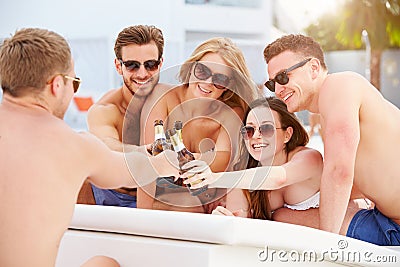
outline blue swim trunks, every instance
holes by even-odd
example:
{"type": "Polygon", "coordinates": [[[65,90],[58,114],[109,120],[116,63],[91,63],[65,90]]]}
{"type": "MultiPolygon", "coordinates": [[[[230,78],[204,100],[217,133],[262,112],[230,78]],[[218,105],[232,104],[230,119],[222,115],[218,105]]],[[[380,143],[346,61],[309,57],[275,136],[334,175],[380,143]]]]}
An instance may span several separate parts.
{"type": "Polygon", "coordinates": [[[400,225],[394,222],[381,213],[378,209],[375,208],[370,210],[363,209],[356,213],[351,221],[346,236],[372,243],[377,245],[390,246],[400,246],[400,225]]]}
{"type": "Polygon", "coordinates": [[[108,189],[102,189],[97,187],[92,184],[92,188],[96,204],[98,205],[111,206],[127,207],[136,208],[137,206],[137,197],[126,194],[121,193],[114,190],[108,189]]]}

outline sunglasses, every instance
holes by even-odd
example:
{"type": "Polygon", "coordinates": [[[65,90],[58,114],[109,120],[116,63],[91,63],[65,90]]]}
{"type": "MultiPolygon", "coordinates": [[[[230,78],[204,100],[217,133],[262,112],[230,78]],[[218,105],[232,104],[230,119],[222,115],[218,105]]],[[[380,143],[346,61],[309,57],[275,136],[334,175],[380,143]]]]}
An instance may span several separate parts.
{"type": "Polygon", "coordinates": [[[73,84],[74,93],[76,93],[78,91],[81,81],[81,79],[77,77],[71,77],[66,75],[62,75],[64,78],[72,80],[73,84]]]}
{"type": "Polygon", "coordinates": [[[206,80],[212,77],[212,82],[214,86],[218,89],[224,89],[229,85],[231,78],[226,75],[217,73],[213,74],[211,70],[205,65],[196,61],[194,69],[194,75],[197,79],[202,80],[206,80]]]}
{"type": "Polygon", "coordinates": [[[269,79],[271,80],[266,81],[264,85],[272,92],[275,92],[275,82],[276,82],[281,85],[286,85],[289,81],[288,73],[294,70],[303,66],[309,61],[313,58],[308,58],[298,63],[287,69],[280,72],[276,75],[274,79],[269,79]]]}
{"type": "MultiPolygon", "coordinates": [[[[258,129],[261,135],[265,138],[269,138],[273,136],[275,132],[275,129],[284,129],[282,128],[276,128],[274,125],[270,124],[261,124],[258,129]]],[[[254,136],[256,129],[254,126],[245,126],[241,128],[241,133],[244,139],[247,140],[248,140],[254,136]]]]}
{"type": "Polygon", "coordinates": [[[73,77],[63,74],[59,73],[59,74],[54,75],[54,77],[45,83],[47,84],[51,84],[54,80],[56,76],[60,75],[65,78],[68,79],[72,80],[73,84],[74,93],[76,93],[78,91],[81,81],[81,79],[77,77],[73,77]]]}
{"type": "Polygon", "coordinates": [[[157,70],[159,65],[161,62],[161,60],[148,60],[142,63],[138,62],[139,61],[131,60],[123,61],[122,59],[118,59],[122,66],[122,64],[123,64],[127,70],[131,72],[139,70],[140,66],[143,65],[147,71],[153,71],[157,70]]]}

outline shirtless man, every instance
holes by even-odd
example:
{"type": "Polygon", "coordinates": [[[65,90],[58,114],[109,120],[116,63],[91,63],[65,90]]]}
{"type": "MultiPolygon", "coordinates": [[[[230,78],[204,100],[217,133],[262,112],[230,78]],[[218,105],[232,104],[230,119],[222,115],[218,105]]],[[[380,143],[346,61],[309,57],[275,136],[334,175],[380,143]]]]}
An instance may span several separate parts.
{"type": "MultiPolygon", "coordinates": [[[[101,139],[111,149],[117,151],[123,151],[123,144],[139,145],[140,131],[140,116],[143,105],[147,97],[152,91],[154,87],[159,81],[159,71],[162,65],[164,41],[162,31],[153,26],[141,25],[124,28],[119,34],[116,40],[114,48],[115,54],[114,64],[118,74],[122,76],[123,84],[121,88],[112,90],[108,92],[95,104],[90,108],[87,119],[89,131],[101,139]]],[[[117,206],[136,207],[136,189],[130,188],[121,188],[113,190],[96,188],[96,186],[92,186],[94,196],[96,204],[117,206]]],[[[85,186],[89,186],[86,182],[85,186]]]]}
{"type": "MultiPolygon", "coordinates": [[[[74,94],[78,89],[81,80],[76,78],[70,49],[65,39],[56,33],[42,29],[23,29],[16,32],[11,38],[5,39],[0,49],[0,73],[3,96],[0,106],[0,208],[2,215],[0,226],[0,266],[28,266],[47,267],[54,266],[60,241],[70,222],[79,190],[87,177],[97,186],[107,188],[115,188],[123,186],[136,187],[139,182],[136,177],[148,179],[150,183],[161,175],[179,175],[177,171],[165,158],[165,153],[149,158],[143,152],[145,148],[136,147],[137,151],[125,154],[112,151],[98,139],[89,133],[78,133],[72,129],[62,119],[74,94]]],[[[176,153],[169,151],[171,160],[177,165],[176,153]]]]}
{"type": "Polygon", "coordinates": [[[348,236],[381,245],[400,245],[400,165],[394,162],[400,150],[400,110],[383,98],[381,94],[364,77],[352,72],[328,73],[321,47],[312,38],[301,35],[286,35],[268,45],[263,52],[268,66],[268,72],[270,79],[265,85],[286,103],[290,112],[305,110],[320,114],[322,128],[324,135],[324,167],[321,182],[320,219],[320,229],[338,233],[343,221],[350,198],[365,197],[375,203],[375,209],[357,211],[351,221],[347,232],[348,236]]]}

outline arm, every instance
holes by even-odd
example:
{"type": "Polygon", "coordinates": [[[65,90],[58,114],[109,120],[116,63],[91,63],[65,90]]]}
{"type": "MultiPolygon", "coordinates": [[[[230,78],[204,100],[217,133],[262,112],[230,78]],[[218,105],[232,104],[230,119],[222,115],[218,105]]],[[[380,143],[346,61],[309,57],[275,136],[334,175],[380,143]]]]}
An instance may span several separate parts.
{"type": "Polygon", "coordinates": [[[102,140],[111,150],[118,151],[123,151],[123,145],[117,128],[119,117],[121,116],[120,112],[116,106],[110,104],[106,105],[100,104],[95,104],[89,109],[87,117],[88,130],[102,140]]]}
{"type": "MultiPolygon", "coordinates": [[[[203,165],[203,169],[198,168],[194,168],[184,174],[184,177],[190,176],[195,172],[199,172],[197,175],[186,180],[185,183],[193,182],[199,179],[206,179],[201,183],[197,184],[192,187],[195,188],[208,184],[210,188],[216,187],[219,188],[236,188],[256,190],[274,190],[321,175],[323,163],[321,154],[316,150],[308,148],[301,148],[290,160],[290,161],[281,166],[265,166],[238,171],[221,173],[213,173],[203,165]]],[[[198,162],[192,162],[185,165],[184,168],[203,164],[198,162]]]]}
{"type": "Polygon", "coordinates": [[[112,151],[103,143],[99,139],[88,133],[79,134],[81,146],[79,147],[84,151],[80,155],[87,168],[87,172],[84,177],[90,177],[89,180],[101,188],[118,188],[123,186],[130,187],[134,187],[154,181],[159,175],[172,176],[178,176],[179,172],[177,166],[178,162],[176,158],[176,153],[172,151],[168,151],[168,153],[162,153],[155,157],[148,157],[142,153],[138,152],[123,153],[112,151]],[[115,177],[112,179],[109,177],[115,177]]]}
{"type": "Polygon", "coordinates": [[[323,89],[324,94],[321,93],[319,106],[324,128],[324,167],[321,182],[320,223],[320,229],[336,233],[338,233],[344,218],[347,206],[349,202],[354,176],[356,154],[360,138],[359,117],[359,110],[361,107],[361,93],[359,88],[363,86],[345,79],[349,77],[341,77],[340,86],[337,86],[338,83],[337,79],[326,84],[323,89]]]}

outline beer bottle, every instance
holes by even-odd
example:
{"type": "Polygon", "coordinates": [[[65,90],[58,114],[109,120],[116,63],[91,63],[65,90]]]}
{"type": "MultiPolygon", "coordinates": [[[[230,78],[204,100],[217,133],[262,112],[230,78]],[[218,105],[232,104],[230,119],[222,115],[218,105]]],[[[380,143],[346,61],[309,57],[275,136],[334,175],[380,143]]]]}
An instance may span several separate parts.
{"type": "Polygon", "coordinates": [[[175,121],[174,123],[174,127],[176,131],[177,132],[179,137],[182,143],[183,141],[182,134],[182,130],[183,126],[182,121],[175,121]]]}
{"type": "MultiPolygon", "coordinates": [[[[167,142],[166,134],[164,133],[163,122],[162,120],[155,120],[154,122],[155,136],[155,140],[152,145],[151,148],[152,155],[154,156],[168,149],[173,150],[171,146],[172,145],[167,142]]],[[[175,187],[173,183],[174,179],[173,175],[172,177],[158,177],[156,181],[157,186],[158,186],[162,188],[166,188],[175,187]]]]}
{"type": "Polygon", "coordinates": [[[171,146],[167,143],[165,133],[164,134],[163,121],[161,120],[155,120],[154,123],[155,137],[155,141],[153,142],[151,150],[152,150],[152,155],[154,156],[160,153],[165,150],[170,149],[171,149],[171,146]]]}
{"type": "MultiPolygon", "coordinates": [[[[171,141],[173,145],[175,152],[177,152],[178,156],[179,166],[180,168],[185,164],[190,161],[195,160],[195,158],[193,154],[186,148],[184,144],[180,139],[176,130],[177,129],[170,129],[172,130],[168,130],[171,138],[171,141]]],[[[196,196],[202,193],[208,189],[208,185],[198,189],[191,190],[189,184],[188,187],[189,191],[192,196],[196,196]]],[[[178,179],[179,182],[183,179],[178,179]]],[[[198,182],[193,183],[194,184],[198,182]]],[[[183,187],[183,182],[182,185],[183,187]]]]}

